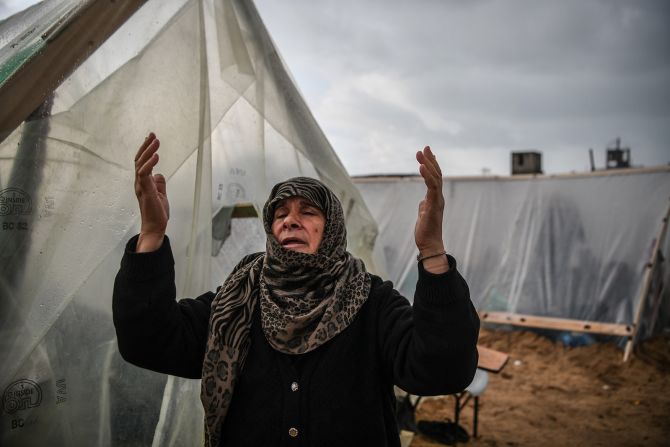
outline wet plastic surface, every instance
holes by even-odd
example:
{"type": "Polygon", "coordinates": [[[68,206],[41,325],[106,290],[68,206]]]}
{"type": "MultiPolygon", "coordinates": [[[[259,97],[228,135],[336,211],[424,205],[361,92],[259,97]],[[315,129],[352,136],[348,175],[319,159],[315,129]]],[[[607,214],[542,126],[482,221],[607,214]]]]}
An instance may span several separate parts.
{"type": "MultiPolygon", "coordinates": [[[[160,161],[156,171],[165,174],[172,213],[168,229],[176,261],[176,284],[179,297],[195,296],[216,288],[244,254],[264,250],[265,235],[257,218],[232,219],[230,236],[224,241],[212,242],[213,225],[227,224],[213,219],[222,209],[246,203],[260,210],[273,184],[296,174],[319,177],[337,193],[347,211],[349,249],[375,271],[372,250],[377,226],[292,82],[251,1],[150,0],[61,85],[41,111],[0,142],[0,385],[3,407],[0,416],[0,444],[4,446],[65,445],[107,446],[112,445],[201,445],[203,414],[199,398],[199,381],[169,377],[136,368],[120,359],[110,312],[113,282],[126,242],[140,227],[133,187],[135,151],[150,130],[161,138],[160,161]]],[[[29,14],[15,16],[2,25],[17,30],[49,25],[54,16],[38,9],[29,14]]]]}

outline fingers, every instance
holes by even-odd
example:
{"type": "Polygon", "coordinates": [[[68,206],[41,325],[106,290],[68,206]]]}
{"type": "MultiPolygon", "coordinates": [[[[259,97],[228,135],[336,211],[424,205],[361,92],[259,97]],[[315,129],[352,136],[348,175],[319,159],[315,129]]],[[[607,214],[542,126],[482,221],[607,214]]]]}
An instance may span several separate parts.
{"type": "Polygon", "coordinates": [[[158,162],[159,158],[157,151],[160,146],[160,142],[152,132],[141,146],[135,161],[136,174],[141,177],[149,175],[154,167],[158,162]]]}
{"type": "Polygon", "coordinates": [[[442,173],[435,156],[427,145],[423,150],[416,153],[416,159],[420,164],[419,171],[428,187],[439,188],[441,189],[442,181],[442,173]]]}
{"type": "MultiPolygon", "coordinates": [[[[150,154],[148,159],[141,164],[142,165],[138,164],[139,168],[135,171],[138,177],[145,177],[151,174],[153,167],[158,163],[159,159],[159,154],[155,153],[150,154]]],[[[156,149],[158,147],[156,144],[156,149]]]]}
{"type": "Polygon", "coordinates": [[[422,176],[427,187],[432,188],[436,188],[439,186],[437,178],[433,170],[432,172],[429,167],[422,163],[419,168],[419,172],[421,176],[422,176]]]}
{"type": "Polygon", "coordinates": [[[435,170],[439,177],[442,178],[442,172],[436,157],[429,146],[424,147],[424,152],[427,152],[428,158],[435,170]]]}
{"type": "Polygon", "coordinates": [[[430,168],[432,172],[434,172],[437,176],[441,177],[442,173],[438,162],[435,156],[429,146],[427,146],[421,151],[417,152],[417,161],[422,164],[424,164],[430,168]]]}
{"type": "Polygon", "coordinates": [[[166,195],[166,181],[163,175],[161,174],[155,174],[153,177],[155,183],[157,188],[158,192],[166,195]]]}
{"type": "Polygon", "coordinates": [[[140,157],[145,150],[151,143],[155,138],[156,140],[156,135],[152,132],[150,132],[148,136],[145,139],[143,143],[138,150],[134,159],[136,163],[140,157]]]}
{"type": "Polygon", "coordinates": [[[145,139],[138,151],[135,157],[135,191],[138,198],[157,189],[154,183],[153,177],[151,175],[153,169],[159,161],[159,156],[157,152],[161,142],[157,139],[155,134],[152,131],[145,139]]]}

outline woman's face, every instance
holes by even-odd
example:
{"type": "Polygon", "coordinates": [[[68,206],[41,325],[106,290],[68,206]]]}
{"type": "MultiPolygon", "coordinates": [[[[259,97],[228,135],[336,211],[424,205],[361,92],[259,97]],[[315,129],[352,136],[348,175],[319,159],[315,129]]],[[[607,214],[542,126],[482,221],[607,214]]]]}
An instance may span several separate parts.
{"type": "Polygon", "coordinates": [[[322,239],[325,226],[325,218],[322,211],[305,198],[298,196],[293,196],[279,202],[275,208],[272,226],[272,233],[281,246],[287,249],[310,254],[316,253],[322,239]]]}

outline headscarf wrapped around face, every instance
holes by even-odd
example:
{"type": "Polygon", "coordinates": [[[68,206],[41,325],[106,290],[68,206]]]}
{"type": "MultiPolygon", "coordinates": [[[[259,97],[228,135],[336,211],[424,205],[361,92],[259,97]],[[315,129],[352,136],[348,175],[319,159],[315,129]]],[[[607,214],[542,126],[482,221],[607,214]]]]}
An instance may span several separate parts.
{"type": "Polygon", "coordinates": [[[368,297],[371,281],[363,263],[346,251],[346,231],[342,207],[336,196],[320,181],[304,177],[296,177],[275,185],[263,209],[263,220],[267,238],[265,253],[245,257],[227,279],[212,302],[207,345],[202,374],[201,397],[205,412],[205,446],[213,447],[219,446],[221,428],[231,401],[236,380],[241,372],[249,349],[251,320],[256,301],[260,299],[262,329],[267,341],[275,350],[288,354],[300,354],[314,350],[344,330],[352,321],[368,297]],[[281,246],[272,233],[275,207],[283,200],[297,195],[308,200],[323,212],[325,221],[323,237],[316,253],[310,254],[289,250],[281,246]]]}

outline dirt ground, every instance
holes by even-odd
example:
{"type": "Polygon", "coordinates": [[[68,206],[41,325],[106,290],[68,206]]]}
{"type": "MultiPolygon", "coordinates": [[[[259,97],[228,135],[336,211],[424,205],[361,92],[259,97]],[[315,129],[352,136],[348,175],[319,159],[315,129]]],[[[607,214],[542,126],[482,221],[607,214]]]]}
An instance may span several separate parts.
{"type": "MultiPolygon", "coordinates": [[[[613,344],[593,344],[588,346],[569,348],[532,332],[481,330],[480,345],[507,352],[511,357],[501,373],[489,375],[489,385],[480,400],[478,438],[469,440],[468,445],[477,446],[670,446],[670,332],[640,344],[632,358],[626,363],[622,363],[623,351],[613,344]]],[[[453,396],[423,401],[417,411],[417,420],[453,420],[454,408],[453,396]]],[[[461,413],[461,424],[472,434],[472,402],[461,413]]],[[[442,446],[421,435],[416,435],[411,443],[412,447],[442,446]]]]}

